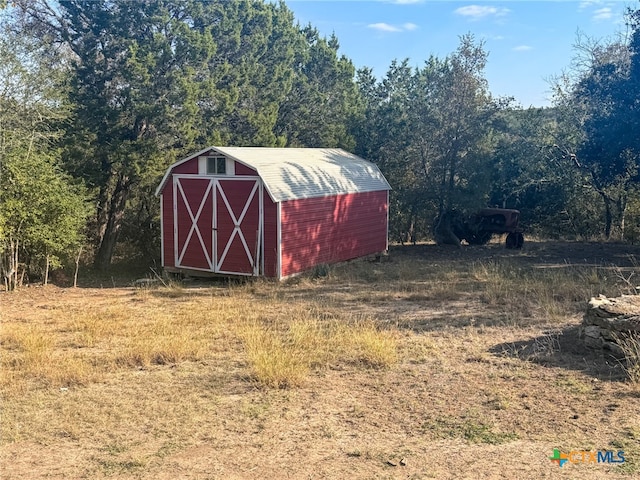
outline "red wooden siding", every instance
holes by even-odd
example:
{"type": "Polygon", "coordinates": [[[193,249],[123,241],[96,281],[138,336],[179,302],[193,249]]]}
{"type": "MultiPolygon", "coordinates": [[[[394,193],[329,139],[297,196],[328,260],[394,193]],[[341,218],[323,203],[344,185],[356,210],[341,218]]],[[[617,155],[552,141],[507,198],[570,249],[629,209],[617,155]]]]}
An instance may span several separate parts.
{"type": "Polygon", "coordinates": [[[277,277],[278,272],[277,268],[278,264],[278,251],[277,240],[278,236],[277,227],[277,219],[278,211],[277,204],[273,202],[271,198],[265,189],[263,193],[263,229],[264,235],[263,239],[264,243],[264,275],[272,278],[277,277]]]}
{"type": "Polygon", "coordinates": [[[235,175],[244,176],[256,176],[258,175],[256,171],[247,166],[243,164],[238,162],[233,162],[235,163],[234,168],[235,166],[235,175]]]}
{"type": "Polygon", "coordinates": [[[174,254],[174,240],[173,227],[174,223],[173,212],[173,186],[172,182],[168,182],[162,193],[162,233],[161,231],[163,246],[162,254],[163,258],[163,266],[168,267],[175,267],[174,254]]]}
{"type": "Polygon", "coordinates": [[[285,276],[304,271],[318,264],[339,262],[383,251],[387,248],[387,192],[383,191],[369,192],[289,201],[283,202],[281,209],[282,275],[285,276]]]}
{"type": "Polygon", "coordinates": [[[172,170],[172,174],[198,174],[198,158],[194,158],[180,165],[176,165],[172,170]]]}

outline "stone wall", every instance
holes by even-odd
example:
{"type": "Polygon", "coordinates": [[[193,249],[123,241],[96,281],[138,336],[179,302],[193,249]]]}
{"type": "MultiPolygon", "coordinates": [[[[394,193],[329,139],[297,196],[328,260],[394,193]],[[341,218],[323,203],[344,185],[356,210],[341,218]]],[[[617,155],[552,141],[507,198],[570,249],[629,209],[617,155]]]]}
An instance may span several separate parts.
{"type": "Polygon", "coordinates": [[[623,357],[624,353],[616,342],[617,338],[631,334],[640,337],[640,295],[623,295],[619,297],[609,298],[602,295],[591,299],[578,334],[587,347],[611,351],[614,355],[623,357]]]}

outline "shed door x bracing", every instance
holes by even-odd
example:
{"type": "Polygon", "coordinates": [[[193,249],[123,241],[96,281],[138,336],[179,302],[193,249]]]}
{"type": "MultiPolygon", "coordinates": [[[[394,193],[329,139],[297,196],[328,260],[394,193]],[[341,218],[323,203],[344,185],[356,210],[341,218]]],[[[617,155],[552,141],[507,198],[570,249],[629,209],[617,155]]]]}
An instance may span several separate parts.
{"type": "Polygon", "coordinates": [[[239,177],[227,178],[175,175],[173,179],[174,185],[174,224],[175,266],[221,273],[255,275],[261,273],[262,251],[262,183],[258,177],[239,177]]]}

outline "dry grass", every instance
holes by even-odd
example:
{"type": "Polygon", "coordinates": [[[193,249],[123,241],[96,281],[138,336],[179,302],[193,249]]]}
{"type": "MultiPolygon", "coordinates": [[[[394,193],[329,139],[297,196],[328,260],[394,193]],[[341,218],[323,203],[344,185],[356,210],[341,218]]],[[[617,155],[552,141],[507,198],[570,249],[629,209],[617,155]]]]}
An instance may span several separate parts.
{"type": "Polygon", "coordinates": [[[139,288],[79,289],[36,288],[2,295],[0,346],[2,410],[0,465],[3,478],[181,478],[187,472],[194,477],[255,478],[288,476],[294,478],[498,478],[508,471],[511,478],[551,477],[559,472],[547,459],[553,448],[624,449],[627,460],[623,468],[602,466],[574,468],[569,474],[585,478],[630,478],[640,470],[640,422],[628,412],[640,411],[637,383],[626,382],[618,364],[577,349],[573,335],[587,299],[600,292],[611,296],[625,287],[619,275],[609,274],[609,264],[585,265],[560,259],[551,265],[549,250],[508,252],[496,246],[451,251],[428,245],[397,250],[388,263],[354,262],[323,269],[281,284],[263,280],[244,283],[172,284],[139,288]],[[446,464],[432,461],[447,456],[446,464]]]}
{"type": "Polygon", "coordinates": [[[639,386],[640,386],[640,334],[619,336],[617,337],[616,342],[620,347],[624,355],[624,362],[623,367],[627,374],[630,381],[639,386]]]}
{"type": "MultiPolygon", "coordinates": [[[[567,316],[577,313],[582,307],[581,303],[584,299],[612,289],[612,282],[606,277],[606,269],[598,267],[583,267],[568,265],[556,265],[551,268],[531,268],[514,261],[503,261],[476,262],[471,269],[473,277],[481,286],[481,297],[489,306],[518,307],[529,306],[538,310],[541,315],[536,315],[552,322],[560,321],[567,316]]],[[[620,285],[614,284],[613,289],[617,291],[620,285]]]]}
{"type": "Polygon", "coordinates": [[[33,325],[21,326],[2,336],[2,343],[7,347],[7,354],[3,355],[2,362],[2,385],[16,382],[20,386],[26,379],[50,386],[84,385],[93,378],[94,368],[76,354],[68,355],[55,347],[55,337],[33,325]]]}
{"type": "Polygon", "coordinates": [[[303,384],[307,377],[312,366],[321,360],[324,353],[320,339],[321,333],[309,323],[292,322],[283,333],[274,328],[255,323],[247,325],[239,332],[244,344],[251,368],[253,377],[261,384],[268,387],[277,388],[295,387],[303,384]]]}
{"type": "Polygon", "coordinates": [[[349,328],[339,330],[338,334],[334,336],[334,342],[344,342],[341,346],[343,351],[349,352],[365,365],[375,368],[390,368],[398,362],[398,333],[395,329],[389,330],[382,330],[372,322],[363,322],[349,328]]]}
{"type": "Polygon", "coordinates": [[[326,321],[316,318],[311,314],[299,312],[299,316],[284,323],[251,322],[241,326],[238,333],[244,345],[254,379],[264,386],[275,388],[297,387],[304,384],[312,370],[324,369],[337,362],[359,362],[372,368],[388,368],[397,362],[397,340],[393,332],[380,330],[373,322],[326,321]]]}

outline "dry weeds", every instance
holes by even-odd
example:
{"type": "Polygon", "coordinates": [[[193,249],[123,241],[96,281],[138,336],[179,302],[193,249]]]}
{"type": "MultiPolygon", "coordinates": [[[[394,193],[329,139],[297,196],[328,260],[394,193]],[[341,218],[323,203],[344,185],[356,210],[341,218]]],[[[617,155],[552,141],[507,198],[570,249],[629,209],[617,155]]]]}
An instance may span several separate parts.
{"type": "Polygon", "coordinates": [[[588,297],[600,293],[613,295],[625,288],[619,270],[632,267],[633,246],[568,245],[530,244],[521,252],[507,252],[497,245],[452,251],[429,245],[393,249],[390,263],[349,262],[279,284],[261,280],[244,284],[217,282],[137,288],[29,288],[12,294],[0,293],[2,328],[0,333],[2,409],[0,468],[2,478],[353,478],[634,478],[640,471],[640,391],[618,362],[578,348],[575,331],[588,297]],[[626,461],[623,465],[553,465],[548,458],[554,450],[624,450],[626,461]]]}
{"type": "Polygon", "coordinates": [[[617,343],[621,348],[624,355],[623,362],[623,367],[630,381],[640,386],[640,335],[636,334],[637,335],[620,335],[616,340],[617,343]]]}

